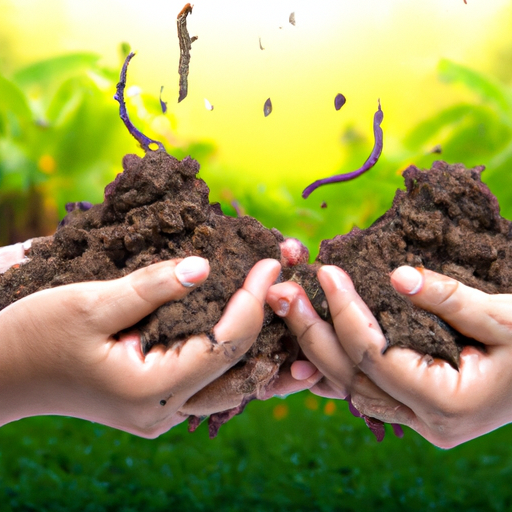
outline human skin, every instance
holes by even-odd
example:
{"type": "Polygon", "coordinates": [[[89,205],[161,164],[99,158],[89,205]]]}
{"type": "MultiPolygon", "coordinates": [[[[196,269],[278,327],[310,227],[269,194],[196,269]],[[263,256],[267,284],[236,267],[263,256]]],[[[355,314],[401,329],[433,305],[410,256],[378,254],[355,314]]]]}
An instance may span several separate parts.
{"type": "Polygon", "coordinates": [[[407,425],[433,444],[443,448],[450,448],[482,435],[512,421],[512,294],[489,295],[447,277],[424,269],[400,266],[390,277],[392,285],[417,306],[437,314],[458,331],[481,342],[485,348],[465,347],[461,354],[459,371],[448,363],[408,349],[393,347],[386,350],[386,341],[378,323],[357,293],[348,275],[336,266],[324,266],[317,273],[328,300],[334,325],[325,322],[316,314],[302,289],[294,283],[282,283],[270,287],[267,300],[277,314],[283,317],[292,333],[296,335],[307,360],[294,362],[291,369],[292,376],[298,380],[316,378],[319,371],[324,377],[310,390],[318,395],[339,398],[350,397],[353,404],[362,414],[387,422],[407,425]]]}
{"type": "MultiPolygon", "coordinates": [[[[116,280],[73,284],[40,291],[15,302],[0,312],[0,341],[4,356],[0,361],[0,425],[30,416],[50,414],[72,416],[97,422],[147,438],[157,437],[188,417],[180,410],[190,398],[238,362],[255,340],[262,326],[265,296],[279,274],[280,266],[276,260],[261,260],[249,273],[242,288],[233,295],[214,331],[216,345],[205,335],[194,336],[170,349],[155,345],[145,357],[141,352],[139,333],[134,331],[116,334],[129,328],[164,303],[182,298],[206,279],[209,271],[208,261],[198,257],[157,263],[116,280]]],[[[11,250],[14,264],[24,255],[18,251],[11,250]]],[[[6,249],[3,253],[4,266],[8,257],[6,249]]]]}

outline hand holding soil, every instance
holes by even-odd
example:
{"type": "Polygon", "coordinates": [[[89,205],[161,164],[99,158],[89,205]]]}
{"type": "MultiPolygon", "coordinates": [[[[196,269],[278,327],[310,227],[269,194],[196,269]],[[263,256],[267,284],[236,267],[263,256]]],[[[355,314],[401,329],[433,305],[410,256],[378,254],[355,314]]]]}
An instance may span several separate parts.
{"type": "MultiPolygon", "coordinates": [[[[389,274],[402,265],[422,267],[447,275],[469,286],[491,294],[509,293],[512,285],[511,223],[500,216],[498,202],[481,180],[482,166],[471,169],[438,161],[427,172],[410,165],[404,172],[406,191],[398,190],[390,209],[370,227],[322,241],[315,265],[307,265],[308,252],[296,239],[289,244],[277,229],[267,229],[250,216],[226,217],[218,204],[210,204],[208,185],[196,177],[200,165],[190,157],[179,161],[165,152],[163,145],[144,136],[129,120],[123,96],[130,53],[125,62],[115,98],[120,104],[120,114],[128,129],[145,150],[145,158],[127,154],[123,159],[123,171],[106,188],[102,204],[74,203],[53,237],[33,241],[26,263],[0,276],[0,310],[17,303],[32,304],[24,299],[43,290],[49,296],[60,296],[54,289],[71,283],[107,281],[128,276],[154,263],[199,255],[210,262],[210,278],[193,292],[140,315],[137,325],[143,356],[169,349],[169,354],[188,352],[186,340],[207,340],[211,355],[223,350],[227,359],[229,343],[243,337],[245,323],[257,321],[247,332],[258,339],[225,363],[226,373],[191,398],[182,412],[189,414],[191,431],[209,414],[209,434],[214,438],[220,426],[242,410],[251,399],[264,399],[289,388],[312,387],[319,375],[308,375],[305,383],[294,382],[290,369],[300,352],[296,339],[269,307],[252,316],[250,294],[238,292],[246,279],[259,284],[258,301],[262,306],[266,290],[274,280],[248,278],[260,260],[272,259],[284,265],[280,280],[301,283],[321,319],[330,319],[329,304],[315,276],[320,265],[337,266],[348,274],[370,315],[356,314],[344,328],[357,338],[368,330],[387,348],[402,347],[445,361],[457,372],[463,351],[468,345],[484,351],[485,345],[474,338],[472,330],[457,331],[438,316],[405,299],[391,286],[389,274]],[[233,295],[238,305],[240,294],[250,302],[224,323],[224,314],[230,313],[233,295]],[[218,324],[226,328],[226,338],[218,338],[218,324]],[[227,325],[236,326],[234,338],[227,325]]],[[[375,149],[360,170],[336,177],[345,180],[368,170],[379,156],[382,143],[380,107],[374,117],[375,149]]],[[[367,424],[381,440],[384,433],[383,423],[364,415],[367,424]]],[[[344,382],[341,388],[335,374],[327,376],[342,396],[355,391],[344,382]]],[[[157,398],[165,409],[172,395],[157,398]]],[[[308,321],[306,303],[299,301],[308,321]]],[[[329,343],[335,354],[341,355],[333,342],[329,343]]],[[[120,326],[120,330],[133,325],[133,320],[120,326]]],[[[329,275],[330,270],[321,270],[319,275],[329,275]]],[[[110,330],[108,336],[117,335],[118,331],[110,330]]],[[[154,378],[147,373],[149,383],[154,378]]]]}
{"type": "MultiPolygon", "coordinates": [[[[186,259],[165,261],[136,271],[120,279],[72,284],[40,291],[15,302],[0,312],[0,328],[4,357],[0,363],[0,425],[28,416],[54,414],[83,418],[146,437],[155,437],[188,418],[187,400],[233,366],[251,346],[262,328],[264,300],[269,287],[275,280],[281,268],[276,260],[262,260],[251,270],[242,287],[230,300],[220,320],[212,330],[217,341],[214,347],[206,335],[193,336],[166,350],[161,345],[155,346],[143,356],[139,331],[124,331],[165,303],[183,298],[207,279],[209,268],[207,260],[195,256],[186,259]]],[[[242,398],[231,394],[227,393],[204,397],[210,407],[219,410],[238,404],[242,398]]],[[[5,264],[15,264],[23,256],[22,252],[5,250],[5,264]]]]}
{"type": "Polygon", "coordinates": [[[310,389],[317,395],[347,399],[363,415],[386,422],[406,424],[436,446],[449,448],[482,435],[512,421],[512,379],[510,368],[512,357],[512,331],[509,319],[512,311],[512,294],[491,295],[467,286],[451,278],[423,269],[419,271],[411,267],[400,267],[390,276],[394,288],[417,306],[438,315],[458,331],[483,343],[484,349],[466,345],[461,352],[459,370],[454,369],[448,362],[404,348],[393,347],[388,349],[386,340],[378,323],[355,289],[348,275],[337,267],[325,266],[317,274],[328,299],[334,326],[322,320],[311,306],[305,292],[295,283],[284,283],[272,286],[267,299],[278,315],[284,317],[289,328],[296,336],[303,351],[310,362],[296,361],[290,369],[295,378],[316,378],[317,367],[325,377],[310,389]]]}

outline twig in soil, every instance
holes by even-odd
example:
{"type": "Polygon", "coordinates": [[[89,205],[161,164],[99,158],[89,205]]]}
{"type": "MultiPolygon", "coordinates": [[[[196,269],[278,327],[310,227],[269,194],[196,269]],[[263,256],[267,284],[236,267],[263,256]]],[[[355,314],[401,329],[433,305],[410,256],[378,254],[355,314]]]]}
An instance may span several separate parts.
{"type": "Polygon", "coordinates": [[[178,72],[180,77],[179,84],[179,94],[178,103],[182,101],[188,94],[188,79],[190,59],[191,59],[190,53],[192,42],[198,38],[190,38],[187,28],[186,21],[187,16],[192,13],[193,5],[187,3],[180,12],[177,17],[177,27],[180,50],[180,56],[178,72]]]}
{"type": "Polygon", "coordinates": [[[383,115],[379,99],[378,109],[374,115],[373,128],[375,141],[373,149],[370,155],[362,167],[354,171],[348,173],[340,174],[330,177],[318,180],[313,183],[304,189],[302,196],[305,199],[315,190],[319,187],[326,184],[348,181],[354,179],[373,167],[377,162],[382,152],[383,146],[383,132],[381,126],[383,115]]]}
{"type": "Polygon", "coordinates": [[[119,114],[129,132],[139,143],[145,152],[152,151],[151,145],[157,145],[159,150],[165,151],[163,144],[144,135],[141,131],[136,128],[130,120],[128,115],[124,98],[124,92],[126,84],[127,69],[130,61],[135,54],[134,52],[130,52],[124,62],[120,76],[120,80],[116,87],[116,92],[114,99],[119,102],[119,114]]]}

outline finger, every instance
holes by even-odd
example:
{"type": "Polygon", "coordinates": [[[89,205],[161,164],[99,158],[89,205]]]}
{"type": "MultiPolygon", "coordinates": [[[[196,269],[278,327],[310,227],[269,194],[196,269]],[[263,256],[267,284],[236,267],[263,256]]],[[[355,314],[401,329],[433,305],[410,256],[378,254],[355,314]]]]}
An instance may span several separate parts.
{"type": "Polygon", "coordinates": [[[234,357],[238,358],[246,352],[255,340],[261,329],[263,321],[263,310],[268,289],[276,280],[279,274],[281,266],[276,260],[267,259],[259,262],[252,268],[246,279],[242,288],[236,292],[230,300],[220,320],[214,328],[214,334],[217,341],[233,352],[234,357]]]}
{"type": "MultiPolygon", "coordinates": [[[[318,383],[323,377],[323,376],[316,368],[313,373],[306,378],[301,379],[297,379],[293,371],[293,364],[291,368],[280,370],[278,377],[274,380],[272,384],[259,399],[264,400],[277,396],[283,398],[291,394],[297,393],[304,390],[309,389],[318,383]]],[[[306,361],[300,361],[301,363],[306,361]]]]}
{"type": "Polygon", "coordinates": [[[318,370],[310,361],[298,360],[292,363],[290,372],[293,378],[297,380],[306,380],[316,376],[318,370]]]}
{"type": "Polygon", "coordinates": [[[427,310],[441,317],[459,332],[467,336],[478,340],[486,344],[508,344],[512,339],[512,323],[511,319],[512,305],[512,295],[508,294],[489,295],[479,290],[467,286],[449,277],[424,269],[403,266],[395,270],[391,276],[391,282],[397,291],[408,296],[411,301],[417,306],[427,310]]]}
{"type": "Polygon", "coordinates": [[[269,291],[267,301],[277,314],[283,317],[292,334],[296,336],[306,358],[325,376],[339,387],[345,394],[349,394],[348,387],[355,371],[354,365],[341,345],[331,325],[321,319],[312,306],[303,289],[295,283],[286,282],[273,286],[269,291]]]}
{"type": "MultiPolygon", "coordinates": [[[[239,361],[255,340],[261,329],[263,318],[264,299],[270,286],[278,277],[281,265],[275,260],[266,259],[259,262],[252,268],[246,279],[242,288],[236,292],[230,300],[220,320],[214,329],[215,342],[205,335],[195,336],[173,349],[164,351],[155,346],[146,357],[146,364],[150,363],[154,367],[147,373],[148,383],[172,390],[172,394],[187,399],[219,377],[239,361]]],[[[232,403],[239,400],[240,390],[229,389],[229,381],[222,393],[232,403]]]]}
{"type": "MultiPolygon", "coordinates": [[[[220,334],[216,333],[219,342],[213,342],[206,334],[193,336],[186,340],[174,344],[168,349],[156,344],[145,357],[141,354],[137,334],[122,336],[119,342],[110,342],[107,347],[109,359],[116,368],[118,374],[123,374],[124,386],[115,391],[119,393],[128,392],[127,387],[136,388],[135,392],[144,401],[149,400],[156,404],[163,403],[162,416],[168,410],[177,410],[190,398],[218,378],[237,362],[255,339],[260,330],[263,319],[263,301],[269,286],[278,277],[280,266],[276,260],[262,260],[252,269],[247,278],[242,289],[233,296],[220,322],[220,334]],[[245,339],[247,331],[252,332],[254,336],[249,340],[245,339]],[[220,338],[220,335],[234,335],[230,338],[220,338]]],[[[241,391],[227,387],[219,392],[223,408],[235,407],[241,400],[241,391]]],[[[216,387],[212,386],[205,394],[203,403],[214,402],[215,393],[207,394],[216,387]]],[[[193,412],[181,410],[189,415],[193,412]]]]}
{"type": "Polygon", "coordinates": [[[29,240],[24,243],[18,243],[13,245],[2,247],[0,249],[0,274],[5,272],[11,267],[16,264],[22,263],[25,259],[25,253],[31,246],[31,240],[29,240]]]}
{"type": "MultiPolygon", "coordinates": [[[[423,396],[427,393],[436,393],[441,388],[435,385],[426,390],[425,371],[434,360],[430,356],[426,358],[413,350],[391,348],[384,353],[386,343],[383,334],[368,308],[357,293],[349,276],[339,268],[326,266],[319,269],[318,276],[327,298],[332,317],[341,343],[351,359],[376,385],[401,402],[408,405],[416,392],[423,396]]],[[[435,361],[436,367],[441,367],[441,373],[437,372],[437,378],[441,378],[442,372],[451,365],[443,361],[435,361]]],[[[433,384],[430,379],[435,380],[432,370],[428,384],[433,384]]],[[[454,374],[459,373],[452,368],[454,374]]]]}
{"type": "Polygon", "coordinates": [[[180,260],[171,260],[158,263],[136,271],[120,279],[105,282],[83,283],[75,285],[70,285],[70,289],[80,293],[74,300],[82,302],[76,306],[89,313],[89,319],[90,325],[94,325],[97,332],[109,335],[116,333],[133,325],[151,313],[160,306],[172,300],[177,300],[183,297],[207,278],[209,271],[208,261],[199,257],[193,256],[180,260]]]}
{"type": "Polygon", "coordinates": [[[344,400],[347,396],[346,390],[339,390],[337,386],[333,383],[324,377],[317,384],[310,388],[310,391],[315,395],[327,398],[336,399],[340,399],[344,400]]]}
{"type": "Polygon", "coordinates": [[[357,293],[349,276],[336,266],[322,266],[318,272],[318,278],[327,298],[337,338],[353,363],[358,366],[366,373],[364,365],[366,359],[372,360],[381,355],[386,347],[386,342],[379,325],[367,306],[357,293]]]}
{"type": "Polygon", "coordinates": [[[362,414],[389,423],[395,423],[407,425],[414,428],[417,424],[417,420],[416,416],[412,410],[375,385],[364,373],[358,373],[355,377],[352,384],[350,399],[353,406],[362,414]]]}
{"type": "MultiPolygon", "coordinates": [[[[359,367],[378,387],[413,413],[404,408],[401,412],[405,416],[390,421],[405,423],[436,444],[459,442],[475,428],[475,421],[457,421],[463,418],[475,418],[475,411],[488,414],[489,389],[506,389],[505,385],[496,384],[499,379],[507,378],[508,373],[495,364],[499,354],[506,347],[493,347],[496,357],[489,353],[485,354],[474,348],[465,348],[462,354],[459,372],[451,367],[449,363],[422,355],[412,350],[393,347],[383,352],[386,345],[381,332],[375,328],[369,311],[356,292],[350,279],[345,273],[332,267],[323,267],[318,271],[319,279],[326,294],[340,340],[350,357],[359,367]],[[482,387],[481,382],[487,383],[482,387]]],[[[359,400],[359,405],[372,415],[390,420],[389,407],[370,396],[370,402],[365,405],[363,400],[359,400]]],[[[488,419],[479,417],[487,430],[491,430],[488,419]]],[[[498,426],[491,422],[494,429],[498,426]]]]}

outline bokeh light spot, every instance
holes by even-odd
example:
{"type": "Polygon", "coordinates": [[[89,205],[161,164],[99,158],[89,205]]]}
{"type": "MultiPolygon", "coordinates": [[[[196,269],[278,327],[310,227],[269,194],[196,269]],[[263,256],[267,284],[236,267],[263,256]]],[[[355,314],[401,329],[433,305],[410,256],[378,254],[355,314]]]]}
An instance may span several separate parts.
{"type": "Polygon", "coordinates": [[[318,410],[319,406],[318,400],[316,397],[312,396],[308,396],[305,400],[305,407],[311,410],[318,410]]]}
{"type": "Polygon", "coordinates": [[[324,414],[328,415],[329,416],[333,415],[336,411],[336,405],[334,401],[330,400],[325,404],[324,409],[324,414]]]}
{"type": "Polygon", "coordinates": [[[57,166],[56,165],[56,161],[51,155],[45,154],[39,158],[38,163],[38,167],[40,171],[46,174],[53,174],[55,171],[57,166]]]}
{"type": "Polygon", "coordinates": [[[287,417],[289,412],[289,407],[285,404],[279,404],[274,407],[273,411],[273,415],[276,420],[281,420],[287,417]]]}

